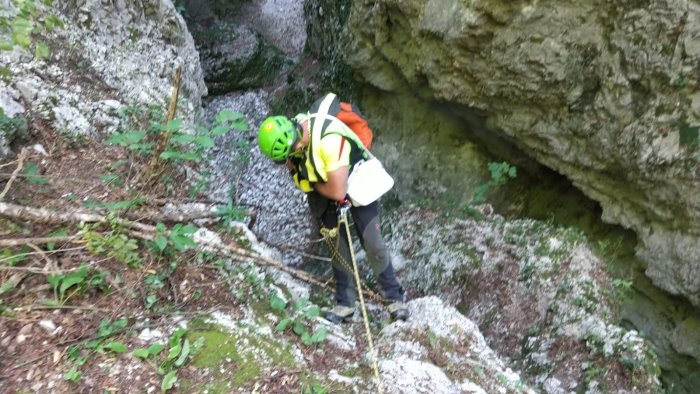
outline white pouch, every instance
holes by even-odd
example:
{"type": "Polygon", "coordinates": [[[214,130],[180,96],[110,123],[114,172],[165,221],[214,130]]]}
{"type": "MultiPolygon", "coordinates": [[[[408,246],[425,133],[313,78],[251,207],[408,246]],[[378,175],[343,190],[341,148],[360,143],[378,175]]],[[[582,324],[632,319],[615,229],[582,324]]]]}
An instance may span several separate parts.
{"type": "Polygon", "coordinates": [[[394,181],[392,177],[388,174],[379,160],[372,155],[369,159],[356,164],[348,178],[347,193],[351,200],[353,206],[364,206],[376,201],[393,187],[394,181]]]}

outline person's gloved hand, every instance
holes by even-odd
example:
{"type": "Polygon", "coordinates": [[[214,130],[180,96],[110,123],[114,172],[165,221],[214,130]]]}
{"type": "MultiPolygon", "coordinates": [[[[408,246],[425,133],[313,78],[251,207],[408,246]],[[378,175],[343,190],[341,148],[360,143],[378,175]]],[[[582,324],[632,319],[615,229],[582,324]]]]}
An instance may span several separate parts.
{"type": "Polygon", "coordinates": [[[299,173],[297,171],[293,171],[292,173],[292,177],[297,188],[301,190],[306,193],[312,192],[314,190],[313,186],[308,180],[301,177],[299,173]]]}

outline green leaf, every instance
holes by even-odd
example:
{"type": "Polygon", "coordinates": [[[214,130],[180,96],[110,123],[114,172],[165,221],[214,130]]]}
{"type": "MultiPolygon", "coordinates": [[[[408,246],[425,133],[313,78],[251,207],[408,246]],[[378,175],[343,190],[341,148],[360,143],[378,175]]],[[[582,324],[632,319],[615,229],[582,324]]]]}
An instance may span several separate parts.
{"type": "Polygon", "coordinates": [[[33,29],[33,22],[30,21],[22,17],[16,17],[12,24],[12,28],[13,32],[12,36],[15,43],[25,48],[29,47],[31,44],[31,38],[30,34],[33,29]]]}
{"type": "Polygon", "coordinates": [[[64,374],[64,379],[67,380],[77,383],[80,379],[81,377],[81,373],[77,370],[77,366],[74,365],[69,371],[64,374]]]}
{"type": "Polygon", "coordinates": [[[288,317],[282,320],[276,325],[275,330],[279,332],[282,332],[286,330],[288,326],[292,321],[292,319],[288,317]]]}
{"type": "Polygon", "coordinates": [[[164,348],[164,345],[163,345],[159,343],[155,343],[150,346],[149,345],[148,352],[149,354],[154,356],[161,352],[164,348]]]}
{"type": "Polygon", "coordinates": [[[73,286],[81,283],[85,281],[84,277],[75,276],[74,277],[70,277],[66,278],[62,282],[59,289],[61,296],[65,293],[66,290],[73,286]]]}
{"type": "Polygon", "coordinates": [[[161,153],[160,156],[162,159],[166,160],[174,158],[180,158],[180,152],[172,150],[166,150],[161,153]]]}
{"type": "Polygon", "coordinates": [[[187,225],[182,227],[181,228],[181,233],[186,234],[191,234],[197,231],[198,229],[198,227],[191,225],[187,225]]]}
{"type": "Polygon", "coordinates": [[[34,163],[28,162],[24,174],[30,183],[41,184],[48,183],[48,180],[41,176],[37,175],[38,171],[37,167],[34,163]]]}
{"type": "Polygon", "coordinates": [[[193,152],[186,152],[182,154],[181,157],[183,160],[194,161],[200,161],[202,157],[200,154],[193,152]]]}
{"type": "Polygon", "coordinates": [[[182,125],[182,120],[178,118],[175,118],[166,124],[159,127],[158,128],[163,131],[170,132],[179,131],[182,125]]]}
{"type": "Polygon", "coordinates": [[[168,244],[167,238],[161,235],[158,236],[157,235],[154,241],[159,250],[162,251],[167,247],[167,242],[168,244]]]}
{"type": "Polygon", "coordinates": [[[273,294],[271,301],[271,308],[274,310],[282,311],[285,309],[286,305],[285,301],[277,296],[273,294]]]}
{"type": "Polygon", "coordinates": [[[145,359],[149,357],[151,355],[148,349],[142,348],[138,348],[140,349],[135,349],[132,353],[134,356],[140,358],[145,359]]]}
{"type": "Polygon", "coordinates": [[[301,334],[301,339],[304,344],[308,346],[312,344],[311,339],[309,334],[306,331],[301,334]]]}
{"type": "MultiPolygon", "coordinates": [[[[67,230],[65,229],[58,229],[60,230],[56,230],[49,233],[49,236],[54,237],[62,237],[67,235],[67,230]]],[[[47,250],[51,251],[54,250],[55,246],[55,242],[50,242],[46,244],[47,250]]]]}
{"type": "Polygon", "coordinates": [[[213,136],[219,136],[228,133],[231,129],[231,127],[223,125],[221,125],[214,127],[209,133],[213,136]]]}
{"type": "Polygon", "coordinates": [[[322,342],[326,338],[328,334],[328,330],[326,326],[321,326],[318,330],[317,329],[311,337],[311,342],[314,343],[322,342]]]}
{"type": "Polygon", "coordinates": [[[121,342],[117,341],[112,341],[114,342],[110,342],[103,347],[105,348],[119,354],[126,352],[127,348],[125,344],[121,342]]]}
{"type": "Polygon", "coordinates": [[[305,326],[300,322],[299,321],[295,321],[293,328],[293,332],[300,336],[304,334],[307,330],[305,326]]]}
{"type": "Polygon", "coordinates": [[[172,346],[169,350],[169,354],[168,352],[167,360],[172,360],[179,356],[182,350],[182,346],[180,344],[176,344],[178,345],[172,346]]]}
{"type": "Polygon", "coordinates": [[[175,366],[179,367],[183,365],[189,355],[190,351],[190,343],[188,339],[185,339],[183,345],[182,350],[179,357],[175,362],[175,366]]]}
{"type": "Polygon", "coordinates": [[[303,309],[307,304],[308,306],[309,301],[305,299],[298,299],[295,303],[295,307],[294,305],[295,310],[299,311],[303,309]]]}
{"type": "Polygon", "coordinates": [[[214,140],[207,136],[197,136],[195,139],[196,145],[201,148],[211,148],[215,146],[214,140]]]}
{"type": "Polygon", "coordinates": [[[170,339],[172,344],[173,343],[177,343],[177,341],[185,335],[187,331],[185,328],[180,327],[173,333],[170,339]],[[171,341],[176,341],[174,342],[171,341]]]}
{"type": "Polygon", "coordinates": [[[38,42],[36,46],[35,51],[35,58],[40,59],[49,59],[50,57],[50,51],[48,46],[42,42],[38,42]]]}
{"type": "Polygon", "coordinates": [[[320,315],[320,308],[316,305],[315,305],[311,307],[305,312],[305,316],[310,319],[317,317],[320,315]]]}
{"type": "Polygon", "coordinates": [[[157,301],[157,297],[155,295],[151,294],[146,297],[146,307],[149,308],[154,305],[157,301]]]}
{"type": "Polygon", "coordinates": [[[50,15],[46,16],[44,24],[45,25],[47,29],[52,31],[56,26],[64,29],[64,25],[62,21],[56,16],[52,14],[53,15],[50,15]]]}
{"type": "Polygon", "coordinates": [[[225,110],[221,110],[215,117],[215,121],[218,123],[228,122],[232,121],[236,121],[244,117],[243,116],[242,114],[231,111],[225,110]]]}
{"type": "Polygon", "coordinates": [[[166,391],[172,388],[176,382],[177,381],[176,370],[175,370],[168,372],[164,377],[161,386],[162,391],[166,391]]]}
{"type": "Polygon", "coordinates": [[[194,142],[196,140],[196,136],[185,134],[177,134],[179,135],[174,135],[170,137],[171,141],[179,144],[184,145],[194,142]]]}

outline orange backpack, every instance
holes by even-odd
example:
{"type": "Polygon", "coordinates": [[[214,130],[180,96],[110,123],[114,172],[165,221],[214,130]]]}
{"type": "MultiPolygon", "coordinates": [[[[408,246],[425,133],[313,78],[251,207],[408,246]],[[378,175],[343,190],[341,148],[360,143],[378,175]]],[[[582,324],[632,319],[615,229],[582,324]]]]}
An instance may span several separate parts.
{"type": "Polygon", "coordinates": [[[357,108],[354,108],[350,103],[340,102],[340,111],[335,116],[349,127],[358,137],[365,147],[369,150],[371,147],[373,137],[373,133],[367,121],[357,108]]]}

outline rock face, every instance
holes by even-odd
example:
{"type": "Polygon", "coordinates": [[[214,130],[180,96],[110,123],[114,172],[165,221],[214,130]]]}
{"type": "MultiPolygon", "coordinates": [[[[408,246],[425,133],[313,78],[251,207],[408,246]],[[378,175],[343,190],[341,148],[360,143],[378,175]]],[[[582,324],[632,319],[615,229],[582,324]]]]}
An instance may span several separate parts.
{"type": "Polygon", "coordinates": [[[522,2],[496,1],[449,2],[442,0],[384,0],[380,1],[356,0],[348,24],[347,61],[365,81],[386,92],[411,91],[424,100],[453,110],[467,121],[479,117],[491,132],[512,141],[532,158],[567,176],[574,184],[603,207],[603,220],[633,229],[639,235],[638,255],[647,265],[646,273],[657,285],[674,294],[680,294],[700,306],[700,198],[697,191],[700,184],[698,131],[700,127],[700,94],[695,92],[699,82],[697,66],[700,55],[700,4],[682,0],[659,0],[625,3],[597,1],[522,2]]]}
{"type": "MultiPolygon", "coordinates": [[[[187,121],[201,104],[201,97],[207,93],[197,51],[183,20],[169,0],[128,1],[124,0],[106,3],[98,0],[73,0],[57,3],[52,7],[42,7],[39,12],[40,17],[53,16],[62,22],[63,28],[45,29],[39,24],[32,46],[40,42],[51,48],[48,59],[36,58],[32,51],[15,46],[14,50],[0,52],[0,68],[8,70],[11,77],[0,80],[0,107],[9,118],[30,117],[37,121],[45,121],[61,133],[72,138],[117,130],[120,124],[120,109],[127,106],[144,109],[153,104],[164,109],[170,98],[174,72],[178,65],[182,67],[179,116],[187,121]]],[[[0,134],[0,159],[10,151],[4,145],[13,142],[0,134]]]]}
{"type": "Polygon", "coordinates": [[[573,229],[552,227],[543,222],[528,220],[507,220],[492,213],[489,205],[482,205],[472,218],[453,218],[437,212],[416,208],[394,212],[391,219],[395,226],[392,235],[393,252],[404,257],[406,263],[401,275],[406,285],[420,294],[439,294],[442,300],[459,308],[470,319],[477,323],[494,351],[508,356],[529,382],[549,394],[571,391],[627,392],[637,389],[641,392],[659,392],[658,365],[648,345],[636,331],[623,328],[617,324],[616,299],[626,296],[624,285],[611,279],[605,271],[605,263],[595,256],[582,233],[573,229]]]}

